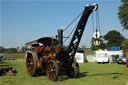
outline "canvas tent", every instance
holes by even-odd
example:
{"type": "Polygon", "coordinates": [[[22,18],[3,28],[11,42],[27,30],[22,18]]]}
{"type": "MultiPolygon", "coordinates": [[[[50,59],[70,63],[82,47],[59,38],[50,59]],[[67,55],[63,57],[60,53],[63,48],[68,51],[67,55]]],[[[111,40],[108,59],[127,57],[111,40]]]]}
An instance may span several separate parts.
{"type": "Polygon", "coordinates": [[[103,63],[102,62],[104,63],[105,62],[113,63],[117,63],[117,58],[120,58],[123,54],[122,50],[118,51],[113,51],[101,50],[97,50],[96,52],[95,50],[96,56],[96,61],[99,62],[103,63]]]}
{"type": "Polygon", "coordinates": [[[109,58],[109,63],[117,63],[117,58],[120,58],[123,54],[123,52],[121,51],[110,51],[108,52],[109,58]]]}
{"type": "Polygon", "coordinates": [[[96,62],[101,63],[105,63],[109,62],[109,57],[108,52],[109,51],[99,50],[95,52],[96,54],[96,62]]]}

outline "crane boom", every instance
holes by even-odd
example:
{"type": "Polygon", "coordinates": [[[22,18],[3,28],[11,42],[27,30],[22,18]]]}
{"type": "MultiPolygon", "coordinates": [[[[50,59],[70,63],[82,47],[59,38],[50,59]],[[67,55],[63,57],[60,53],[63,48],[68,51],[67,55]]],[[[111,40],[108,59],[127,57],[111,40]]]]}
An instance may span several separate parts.
{"type": "Polygon", "coordinates": [[[75,54],[80,42],[82,35],[84,30],[89,16],[93,11],[97,10],[98,6],[97,4],[94,4],[90,5],[86,5],[80,20],[78,23],[77,27],[74,33],[71,41],[68,48],[66,55],[65,60],[63,64],[67,64],[68,66],[67,61],[71,61],[70,64],[71,66],[72,64],[73,63],[75,54]]]}

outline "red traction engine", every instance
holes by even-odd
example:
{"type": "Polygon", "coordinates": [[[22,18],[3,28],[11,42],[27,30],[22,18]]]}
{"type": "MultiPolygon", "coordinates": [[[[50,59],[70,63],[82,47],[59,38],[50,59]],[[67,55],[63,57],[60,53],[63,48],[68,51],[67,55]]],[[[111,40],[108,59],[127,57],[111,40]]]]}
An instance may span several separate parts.
{"type": "Polygon", "coordinates": [[[71,41],[68,46],[69,47],[65,47],[63,44],[63,30],[61,29],[58,30],[58,34],[56,38],[48,37],[44,37],[34,41],[27,43],[26,42],[26,46],[31,46],[31,51],[27,51],[26,54],[26,67],[27,73],[31,76],[38,76],[42,74],[46,74],[47,75],[49,80],[54,81],[57,79],[58,75],[66,75],[72,78],[77,78],[79,75],[79,65],[74,59],[75,54],[78,47],[83,33],[88,19],[89,15],[98,8],[98,5],[96,4],[91,4],[93,5],[89,5],[85,6],[85,8],[76,28],[72,37],[71,41]]]}

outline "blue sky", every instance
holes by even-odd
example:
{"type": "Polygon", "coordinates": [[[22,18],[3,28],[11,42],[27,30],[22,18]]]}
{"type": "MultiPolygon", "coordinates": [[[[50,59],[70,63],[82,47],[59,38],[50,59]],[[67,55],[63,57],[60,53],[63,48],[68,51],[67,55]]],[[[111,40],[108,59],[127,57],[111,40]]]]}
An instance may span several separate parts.
{"type": "MultiPolygon", "coordinates": [[[[38,38],[50,36],[51,37],[56,35],[59,28],[64,28],[77,16],[83,11],[86,4],[98,3],[99,7],[100,25],[101,31],[101,35],[105,35],[108,31],[112,30],[116,30],[121,32],[121,34],[127,38],[128,38],[128,31],[122,31],[122,27],[119,21],[117,13],[118,13],[118,8],[121,4],[120,0],[73,0],[60,0],[62,1],[56,0],[9,0],[1,0],[1,8],[0,27],[0,46],[9,47],[25,46],[25,43],[38,39],[38,38]]],[[[84,45],[88,47],[90,47],[92,36],[93,38],[92,21],[92,16],[90,16],[87,23],[80,45],[80,46],[84,45]]],[[[65,30],[64,36],[67,36],[79,20],[79,19],[74,23],[73,23],[71,27],[66,31],[65,30]]],[[[69,43],[70,39],[65,43],[66,45],[69,43]]],[[[94,11],[94,15],[95,17],[95,13],[94,11]]]]}

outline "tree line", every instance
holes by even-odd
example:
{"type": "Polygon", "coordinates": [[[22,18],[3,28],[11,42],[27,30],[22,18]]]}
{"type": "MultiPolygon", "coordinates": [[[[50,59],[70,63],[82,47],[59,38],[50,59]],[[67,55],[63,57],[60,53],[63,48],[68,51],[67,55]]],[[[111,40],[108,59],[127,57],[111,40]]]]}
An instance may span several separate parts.
{"type": "Polygon", "coordinates": [[[11,53],[12,53],[25,52],[31,50],[31,48],[28,48],[23,46],[20,48],[21,47],[13,48],[5,48],[1,46],[0,47],[0,53],[4,52],[11,53]]]}

